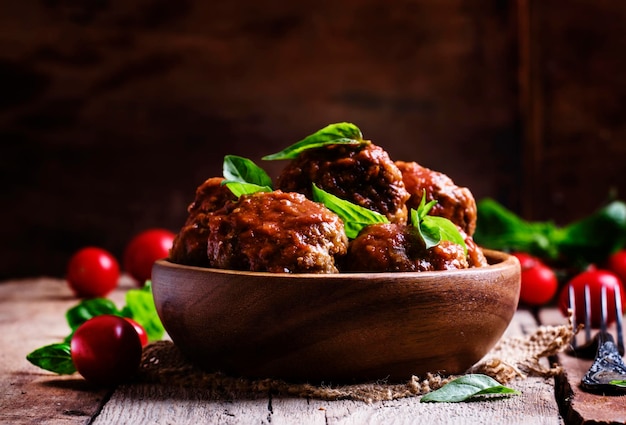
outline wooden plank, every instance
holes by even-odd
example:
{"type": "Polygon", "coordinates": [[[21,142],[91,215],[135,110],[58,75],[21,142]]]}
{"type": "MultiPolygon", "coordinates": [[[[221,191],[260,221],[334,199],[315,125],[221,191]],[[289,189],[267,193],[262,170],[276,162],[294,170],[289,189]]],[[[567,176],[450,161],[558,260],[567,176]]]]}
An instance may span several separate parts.
{"type": "Polygon", "coordinates": [[[251,418],[255,418],[260,423],[268,423],[271,412],[268,408],[268,401],[267,397],[257,399],[235,400],[211,400],[206,392],[196,389],[168,386],[136,385],[121,386],[111,398],[94,421],[94,425],[117,423],[128,424],[176,423],[177,425],[194,424],[247,424],[251,418]]]}
{"type": "MultiPolygon", "coordinates": [[[[64,315],[66,310],[79,301],[73,297],[64,280],[41,278],[0,283],[0,366],[0,380],[2,387],[0,394],[0,423],[23,424],[39,423],[70,424],[83,424],[96,414],[109,395],[109,391],[91,387],[78,375],[58,376],[40,369],[30,364],[25,358],[28,353],[37,348],[51,343],[60,342],[69,332],[64,315]]],[[[123,294],[123,290],[118,290],[110,297],[121,305],[123,294]]],[[[129,285],[125,279],[122,286],[129,285]]]]}
{"type": "Polygon", "coordinates": [[[94,421],[94,425],[117,423],[147,424],[156,423],[175,423],[179,425],[195,425],[199,423],[246,424],[257,423],[317,425],[379,423],[412,424],[419,418],[420,423],[438,424],[465,423],[513,424],[562,424],[554,399],[551,382],[541,378],[529,378],[512,384],[522,395],[498,401],[485,401],[469,403],[440,404],[420,403],[419,397],[372,403],[348,400],[328,401],[270,396],[261,397],[257,399],[213,400],[201,389],[178,388],[165,386],[133,385],[119,387],[94,421]]]}
{"type": "MultiPolygon", "coordinates": [[[[552,379],[529,378],[509,384],[522,391],[522,395],[496,402],[452,403],[439,404],[421,403],[418,397],[371,403],[347,400],[327,401],[260,394],[258,399],[212,400],[209,394],[201,389],[175,388],[165,386],[131,385],[119,387],[97,417],[93,424],[120,423],[153,423],[157,418],[160,423],[175,422],[180,425],[202,423],[218,423],[235,424],[258,423],[339,424],[386,423],[411,424],[418,420],[422,423],[443,424],[455,423],[524,424],[562,424],[554,397],[552,379]]],[[[529,312],[519,311],[504,335],[509,337],[523,335],[536,328],[536,322],[529,312]]]]}
{"type": "Polygon", "coordinates": [[[533,207],[524,207],[525,219],[553,220],[562,225],[589,214],[612,197],[623,197],[626,192],[626,180],[623,175],[626,152],[625,146],[626,126],[623,119],[623,99],[626,92],[626,84],[621,77],[626,69],[626,58],[623,53],[626,46],[626,35],[622,29],[626,14],[623,2],[578,0],[568,1],[565,9],[561,0],[520,0],[526,11],[526,31],[520,37],[526,52],[522,66],[522,94],[527,96],[524,127],[526,137],[524,149],[533,153],[524,175],[533,186],[526,188],[524,203],[533,207]]]}
{"type": "MultiPolygon", "coordinates": [[[[30,279],[0,284],[0,343],[3,347],[0,357],[0,378],[4,384],[0,399],[0,423],[31,424],[131,423],[136,424],[171,423],[182,424],[212,423],[233,424],[261,423],[344,424],[379,423],[415,423],[416,418],[426,423],[555,424],[562,424],[554,399],[552,381],[539,378],[531,378],[513,382],[512,386],[522,391],[522,395],[495,402],[484,402],[449,404],[434,404],[420,403],[417,397],[368,404],[351,400],[328,401],[263,394],[253,397],[219,400],[211,399],[210,394],[202,389],[138,384],[121,386],[112,393],[90,387],[80,376],[59,377],[30,365],[24,357],[33,349],[62,339],[69,331],[64,318],[65,311],[77,302],[61,279],[30,279]]],[[[506,336],[522,335],[535,327],[531,314],[520,310],[508,330],[506,336]]],[[[122,306],[124,290],[131,286],[130,281],[123,280],[122,285],[111,297],[118,305],[122,306]]]]}
{"type": "MultiPolygon", "coordinates": [[[[599,395],[586,392],[580,388],[580,381],[591,365],[592,361],[587,359],[578,358],[568,353],[563,353],[558,356],[558,361],[564,370],[564,374],[556,379],[555,386],[557,400],[562,400],[561,411],[567,423],[578,424],[621,424],[626,423],[626,395],[599,395]]],[[[555,324],[564,323],[565,319],[561,313],[555,309],[549,309],[541,312],[540,317],[541,322],[547,324],[555,324]]],[[[583,335],[579,335],[577,339],[579,344],[583,342],[583,335]]]]}

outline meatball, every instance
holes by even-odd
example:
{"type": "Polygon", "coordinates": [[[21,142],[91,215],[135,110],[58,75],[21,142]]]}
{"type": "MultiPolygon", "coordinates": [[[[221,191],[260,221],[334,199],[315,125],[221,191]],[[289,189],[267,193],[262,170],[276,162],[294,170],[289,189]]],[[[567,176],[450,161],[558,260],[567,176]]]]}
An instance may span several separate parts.
{"type": "Polygon", "coordinates": [[[394,223],[383,223],[366,226],[354,240],[350,241],[347,255],[342,263],[342,269],[346,271],[373,272],[381,272],[385,271],[392,272],[415,271],[416,267],[413,257],[420,251],[423,246],[415,236],[409,232],[407,226],[394,223]]]}
{"type": "Polygon", "coordinates": [[[426,194],[426,201],[437,200],[437,204],[430,210],[429,214],[444,217],[463,229],[468,235],[472,236],[476,228],[477,208],[475,200],[471,192],[468,188],[457,186],[447,175],[424,167],[415,162],[408,162],[396,161],[396,165],[402,173],[404,183],[410,197],[406,204],[408,208],[418,209],[424,190],[426,194]]]}
{"type": "Polygon", "coordinates": [[[208,179],[196,189],[195,198],[193,202],[188,206],[187,210],[189,214],[187,222],[193,221],[195,215],[200,214],[205,214],[216,210],[223,207],[227,201],[233,201],[238,198],[225,186],[221,184],[225,179],[222,177],[213,177],[208,179]]]}
{"type": "Polygon", "coordinates": [[[462,246],[449,241],[443,241],[428,250],[414,227],[395,223],[384,223],[370,225],[363,229],[357,237],[349,243],[348,253],[342,263],[342,267],[345,271],[364,272],[397,272],[443,270],[468,268],[469,264],[462,246]]]}
{"type": "Polygon", "coordinates": [[[405,188],[402,175],[387,153],[382,148],[371,143],[360,145],[338,144],[304,151],[285,168],[277,179],[277,187],[286,192],[300,192],[311,198],[312,186],[313,182],[322,189],[336,196],[385,215],[392,222],[404,223],[407,219],[407,211],[405,204],[410,195],[405,188]]]}
{"type": "Polygon", "coordinates": [[[184,225],[174,239],[170,254],[170,260],[176,263],[208,267],[209,263],[207,255],[208,223],[208,217],[215,211],[223,207],[227,202],[237,200],[236,196],[225,186],[220,185],[224,178],[214,177],[208,179],[197,188],[194,201],[187,208],[188,216],[184,225]]]}
{"type": "Polygon", "coordinates": [[[336,273],[335,257],[346,254],[348,242],[341,219],[334,213],[321,204],[311,201],[300,193],[275,192],[261,192],[243,196],[207,217],[208,234],[207,253],[211,267],[226,269],[295,273],[336,273]]]}
{"type": "Polygon", "coordinates": [[[461,231],[461,235],[464,237],[464,241],[466,245],[467,249],[467,259],[470,267],[480,267],[487,266],[488,262],[481,248],[477,245],[473,239],[473,237],[468,235],[461,231]]]}

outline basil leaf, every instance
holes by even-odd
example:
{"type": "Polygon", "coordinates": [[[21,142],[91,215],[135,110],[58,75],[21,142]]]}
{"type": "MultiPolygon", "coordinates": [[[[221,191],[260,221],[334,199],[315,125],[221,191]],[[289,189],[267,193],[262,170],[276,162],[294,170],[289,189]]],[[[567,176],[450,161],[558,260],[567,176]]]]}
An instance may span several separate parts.
{"type": "Polygon", "coordinates": [[[82,301],[77,305],[69,309],[66,313],[66,319],[72,331],[76,330],[78,327],[86,321],[96,316],[107,314],[119,315],[122,314],[111,300],[104,298],[94,298],[92,299],[87,299],[82,301]]]}
{"type": "Polygon", "coordinates": [[[366,226],[377,223],[388,223],[387,217],[379,213],[349,202],[327,192],[313,184],[312,190],[314,201],[322,203],[329,209],[338,215],[342,220],[344,224],[344,229],[348,238],[352,239],[356,238],[361,230],[366,226]]]}
{"type": "Polygon", "coordinates": [[[271,179],[265,171],[249,159],[233,155],[227,155],[224,157],[223,168],[223,175],[225,179],[229,181],[254,184],[260,186],[266,186],[271,188],[273,184],[271,179]]]}
{"type": "Polygon", "coordinates": [[[621,387],[626,387],[626,380],[612,380],[608,382],[610,383],[608,384],[615,385],[621,387]]]}
{"type": "Polygon", "coordinates": [[[165,331],[155,307],[151,286],[151,282],[148,281],[145,286],[139,289],[132,289],[128,290],[125,297],[126,305],[122,314],[135,320],[145,329],[150,341],[160,340],[163,336],[165,331]]]}
{"type": "Polygon", "coordinates": [[[366,144],[371,142],[364,140],[360,129],[352,123],[343,122],[329,125],[308,136],[302,140],[294,144],[279,152],[263,157],[262,160],[275,160],[292,159],[297,157],[302,152],[309,149],[322,147],[327,145],[340,144],[366,144]]]}
{"type": "Polygon", "coordinates": [[[69,343],[55,343],[37,349],[27,355],[26,358],[32,364],[46,370],[59,374],[71,374],[77,371],[71,358],[70,345],[69,343]]]}
{"type": "Polygon", "coordinates": [[[239,197],[243,195],[256,193],[259,192],[272,192],[272,188],[268,186],[261,186],[254,184],[250,183],[246,183],[235,181],[226,180],[222,182],[222,185],[226,185],[231,192],[236,196],[239,197]]]}
{"type": "Polygon", "coordinates": [[[439,389],[425,395],[421,398],[420,402],[458,402],[467,401],[474,398],[487,395],[494,395],[507,396],[520,394],[519,391],[503,386],[498,382],[489,376],[480,374],[469,374],[460,377],[450,382],[439,389]]]}
{"type": "Polygon", "coordinates": [[[587,263],[599,263],[604,261],[609,255],[622,247],[626,241],[626,203],[619,201],[613,201],[591,214],[560,229],[555,238],[559,253],[573,261],[583,261],[587,263]]]}
{"type": "Polygon", "coordinates": [[[555,224],[549,221],[541,222],[530,222],[523,219],[493,199],[485,198],[477,203],[477,219],[476,230],[473,236],[475,242],[485,248],[506,251],[519,251],[526,252],[544,259],[556,259],[559,255],[558,248],[555,241],[558,230],[555,224]]]}
{"type": "Polygon", "coordinates": [[[436,234],[439,239],[439,241],[444,240],[450,241],[463,247],[466,255],[467,253],[467,246],[456,225],[446,218],[437,216],[425,216],[420,227],[424,233],[431,235],[436,234]]]}
{"type": "Polygon", "coordinates": [[[446,240],[462,246],[467,255],[467,247],[464,239],[461,235],[456,225],[448,219],[443,217],[426,215],[438,201],[433,200],[426,204],[425,201],[425,191],[417,210],[413,209],[410,210],[411,223],[417,230],[425,244],[427,250],[439,244],[442,240],[446,240]]]}

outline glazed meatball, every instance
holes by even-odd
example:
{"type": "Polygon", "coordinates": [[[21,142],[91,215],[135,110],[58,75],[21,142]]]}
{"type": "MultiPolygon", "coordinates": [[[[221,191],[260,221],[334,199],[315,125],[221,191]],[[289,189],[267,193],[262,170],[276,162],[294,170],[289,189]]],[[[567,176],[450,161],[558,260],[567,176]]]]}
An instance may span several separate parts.
{"type": "Polygon", "coordinates": [[[461,231],[461,235],[465,238],[464,239],[467,249],[467,259],[470,267],[480,267],[487,266],[488,262],[481,248],[477,245],[473,239],[473,237],[468,235],[461,231]]]}
{"type": "Polygon", "coordinates": [[[408,162],[396,161],[396,165],[402,173],[404,183],[407,190],[410,194],[410,198],[407,202],[407,208],[417,209],[422,198],[425,189],[426,195],[426,201],[437,200],[437,204],[430,210],[429,214],[444,217],[463,229],[468,235],[472,236],[476,228],[477,208],[475,200],[471,192],[468,188],[457,186],[447,175],[424,167],[415,162],[408,162]]]}
{"type": "Polygon", "coordinates": [[[208,179],[197,188],[194,201],[187,208],[188,216],[184,225],[174,239],[170,254],[170,261],[182,264],[208,267],[209,263],[207,254],[208,224],[208,217],[215,211],[223,207],[226,203],[237,199],[233,193],[225,186],[220,185],[224,178],[214,177],[208,179]]]}
{"type": "Polygon", "coordinates": [[[382,223],[365,227],[354,240],[350,241],[347,254],[342,263],[342,269],[346,271],[371,272],[392,272],[415,271],[416,265],[413,259],[416,254],[421,251],[422,245],[415,235],[411,234],[407,226],[394,223],[382,223]]]}
{"type": "Polygon", "coordinates": [[[336,196],[385,215],[392,222],[404,223],[407,219],[407,211],[405,204],[410,195],[405,188],[402,175],[387,153],[382,148],[371,143],[360,145],[332,145],[304,151],[285,168],[277,179],[277,187],[286,192],[300,192],[311,198],[311,189],[313,182],[322,189],[336,196]]]}
{"type": "Polygon", "coordinates": [[[208,234],[207,253],[211,267],[226,269],[294,273],[336,273],[335,257],[343,255],[347,252],[347,239],[341,219],[334,213],[321,204],[311,201],[301,194],[275,191],[270,193],[262,192],[241,196],[237,202],[227,203],[225,207],[207,217],[208,234]]]}
{"type": "Polygon", "coordinates": [[[372,224],[363,229],[357,237],[350,242],[348,253],[342,263],[342,268],[346,271],[361,272],[398,272],[444,270],[469,268],[469,264],[462,246],[448,241],[442,241],[434,247],[427,249],[414,227],[395,223],[372,224]]]}

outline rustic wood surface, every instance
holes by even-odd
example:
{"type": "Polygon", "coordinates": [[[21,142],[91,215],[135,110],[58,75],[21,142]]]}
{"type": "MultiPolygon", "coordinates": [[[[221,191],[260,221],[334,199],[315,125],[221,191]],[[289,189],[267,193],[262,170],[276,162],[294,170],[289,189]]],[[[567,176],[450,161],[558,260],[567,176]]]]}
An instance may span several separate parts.
{"type": "Polygon", "coordinates": [[[520,207],[523,215],[539,220],[554,220],[562,224],[581,217],[583,210],[588,212],[612,197],[624,198],[626,194],[626,180],[624,176],[626,126],[622,118],[626,85],[621,77],[626,69],[626,61],[623,52],[626,47],[626,34],[623,30],[626,12],[623,2],[578,0],[569,1],[565,9],[561,0],[516,0],[518,5],[520,92],[520,113],[524,137],[523,203],[520,207]]]}
{"type": "MultiPolygon", "coordinates": [[[[86,423],[105,424],[117,423],[158,424],[174,423],[181,424],[214,423],[237,424],[257,423],[310,424],[413,423],[417,420],[435,424],[465,423],[506,424],[562,424],[553,392],[554,387],[551,379],[533,378],[512,382],[512,386],[522,391],[522,395],[504,400],[455,404],[439,404],[419,403],[418,397],[369,404],[351,401],[325,401],[279,397],[268,395],[255,399],[211,401],[202,390],[175,388],[165,386],[135,385],[121,386],[111,392],[99,390],[91,387],[77,375],[61,378],[30,365],[25,359],[26,354],[36,348],[62,339],[69,331],[64,318],[64,312],[77,302],[71,295],[63,280],[47,278],[0,282],[0,342],[3,348],[1,352],[0,377],[3,389],[0,395],[0,423],[25,424],[82,424],[86,423]]],[[[537,324],[528,312],[518,311],[506,335],[519,335],[532,331],[537,324]]],[[[120,288],[110,297],[120,306],[123,302],[123,291],[131,285],[130,280],[123,279],[120,288]]]]}
{"type": "MultiPolygon", "coordinates": [[[[580,389],[581,380],[591,365],[593,360],[577,357],[567,351],[558,355],[558,361],[564,369],[564,374],[558,377],[555,383],[555,392],[560,399],[564,401],[561,410],[563,417],[569,423],[581,425],[602,424],[621,424],[626,423],[626,394],[617,395],[593,394],[580,389]]],[[[540,311],[539,317],[541,322],[547,324],[562,324],[564,319],[561,313],[554,309],[540,311]]],[[[584,342],[584,331],[577,334],[577,342],[580,347],[584,342]]],[[[609,331],[616,335],[614,326],[610,326],[609,331]]],[[[593,330],[593,336],[597,330],[593,330]]]]}

